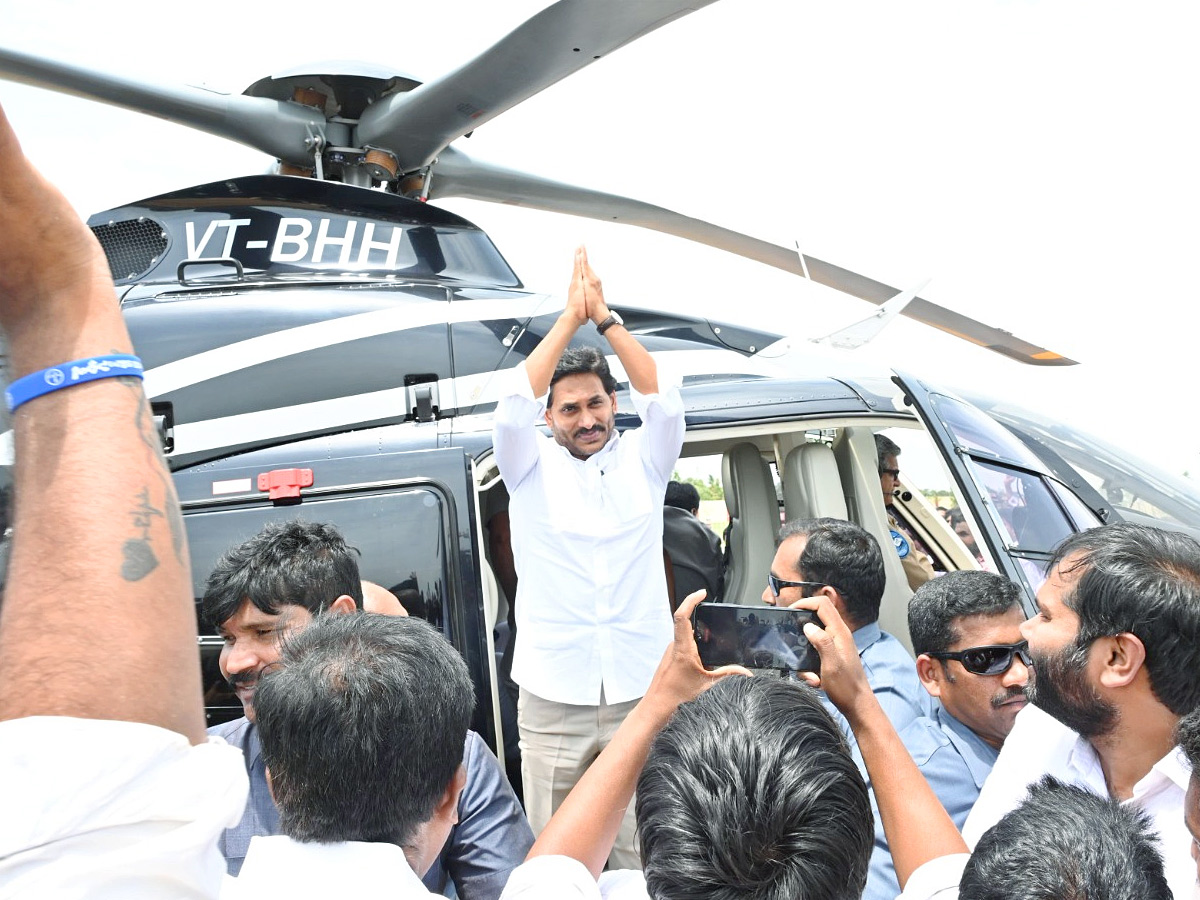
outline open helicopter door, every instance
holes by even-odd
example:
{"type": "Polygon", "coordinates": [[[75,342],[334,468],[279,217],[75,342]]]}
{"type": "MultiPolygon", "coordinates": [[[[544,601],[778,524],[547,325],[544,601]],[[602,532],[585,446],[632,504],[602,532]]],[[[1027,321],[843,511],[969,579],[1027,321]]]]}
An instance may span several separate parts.
{"type": "Polygon", "coordinates": [[[904,392],[906,403],[914,407],[934,439],[956,483],[960,504],[978,526],[977,537],[986,543],[1000,572],[1025,588],[1027,612],[1033,613],[1033,598],[1045,577],[1045,568],[1054,548],[1071,533],[1104,523],[1074,492],[1050,473],[1040,459],[1004,427],[977,408],[952,395],[929,388],[914,376],[899,373],[892,379],[904,392]]]}
{"type": "Polygon", "coordinates": [[[218,659],[223,641],[198,613],[206,579],[223,553],[258,533],[265,524],[297,520],[333,524],[357,551],[361,577],[390,589],[411,615],[425,619],[440,630],[462,655],[470,672],[477,697],[471,726],[496,750],[504,745],[495,697],[496,669],[491,635],[485,624],[476,502],[471,459],[461,448],[397,451],[380,448],[380,438],[367,434],[357,446],[315,448],[311,443],[250,453],[174,473],[183,511],[197,605],[200,650],[209,725],[241,716],[240,704],[219,674],[218,659]]]}

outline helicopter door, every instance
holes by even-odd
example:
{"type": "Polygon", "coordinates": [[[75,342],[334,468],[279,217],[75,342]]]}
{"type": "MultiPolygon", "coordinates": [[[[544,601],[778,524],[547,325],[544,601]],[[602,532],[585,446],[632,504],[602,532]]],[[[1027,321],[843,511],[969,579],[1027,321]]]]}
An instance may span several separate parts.
{"type": "Polygon", "coordinates": [[[1000,572],[1026,588],[1028,611],[1032,611],[1032,599],[1045,578],[1045,566],[1058,543],[1075,531],[1103,524],[1093,511],[1047,470],[1042,462],[1020,441],[985,413],[956,397],[930,389],[914,377],[899,373],[893,380],[904,390],[906,402],[914,406],[937,444],[956,481],[961,504],[970,506],[1000,572]]]}
{"type": "Polygon", "coordinates": [[[241,716],[240,705],[220,677],[218,662],[222,641],[211,622],[204,621],[198,609],[208,576],[224,552],[259,532],[265,524],[295,520],[334,524],[357,551],[361,576],[389,589],[409,611],[438,628],[459,651],[470,670],[477,697],[471,726],[493,747],[501,746],[494,695],[495,661],[484,618],[476,505],[471,459],[459,448],[382,453],[368,440],[365,455],[322,458],[264,456],[261,463],[251,453],[228,464],[176,473],[191,560],[208,721],[210,725],[241,716]],[[295,485],[295,490],[274,490],[277,484],[295,485]]]}

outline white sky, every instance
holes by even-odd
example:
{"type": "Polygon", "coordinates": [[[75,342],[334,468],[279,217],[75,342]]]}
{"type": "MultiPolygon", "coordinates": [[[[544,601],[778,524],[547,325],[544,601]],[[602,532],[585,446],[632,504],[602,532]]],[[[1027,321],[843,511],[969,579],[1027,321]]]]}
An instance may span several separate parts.
{"type": "MultiPolygon", "coordinates": [[[[789,246],[798,238],[807,253],[905,288],[933,276],[922,296],[1081,361],[1071,370],[1025,367],[903,319],[861,353],[936,381],[1006,396],[1129,447],[1173,472],[1200,476],[1200,426],[1190,391],[1200,296],[1191,268],[1200,239],[1200,129],[1196,124],[1200,7],[1186,2],[1036,2],[1032,0],[846,0],[722,0],[624,48],[486,125],[457,145],[473,156],[574,183],[631,196],[789,246]]],[[[378,7],[300,2],[171,4],[146,0],[0,0],[0,45],[161,83],[184,82],[237,91],[261,77],[304,62],[361,58],[426,80],[467,60],[545,4],[539,0],[454,0],[378,7]]],[[[586,242],[611,304],[675,308],[814,337],[869,315],[873,307],[766,267],[676,239],[587,220],[458,200],[444,204],[487,230],[528,287],[562,293],[575,243],[586,242]]],[[[0,97],[29,154],[85,214],[191,184],[266,170],[261,154],[149,118],[0,82],[0,97]]]]}

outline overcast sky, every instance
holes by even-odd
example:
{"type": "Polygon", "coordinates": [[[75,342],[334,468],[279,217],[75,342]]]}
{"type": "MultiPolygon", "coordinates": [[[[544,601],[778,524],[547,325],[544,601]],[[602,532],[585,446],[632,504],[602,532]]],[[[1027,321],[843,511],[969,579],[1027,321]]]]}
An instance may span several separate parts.
{"type": "MultiPolygon", "coordinates": [[[[484,126],[458,145],[472,156],[654,203],[790,246],[891,284],[908,287],[933,277],[922,296],[1080,361],[1073,369],[1033,369],[901,319],[861,354],[944,383],[1012,398],[1135,450],[1173,472],[1200,475],[1200,417],[1193,411],[1199,295],[1192,267],[1200,237],[1200,129],[1195,126],[1200,59],[1194,47],[1200,13],[1192,2],[810,2],[806,0],[721,0],[624,48],[484,126]]],[[[342,58],[384,63],[424,80],[456,67],[545,5],[537,0],[454,0],[380,7],[320,4],[109,2],[0,0],[0,44],[160,83],[187,82],[237,92],[260,77],[303,63],[342,58]]],[[[457,200],[444,204],[487,230],[528,287],[562,293],[575,243],[586,242],[611,304],[677,308],[799,335],[819,336],[868,315],[874,308],[797,278],[681,240],[587,220],[457,200]]],[[[0,97],[28,152],[85,214],[172,189],[266,169],[269,160],[255,152],[152,119],[2,83],[0,97]]]]}

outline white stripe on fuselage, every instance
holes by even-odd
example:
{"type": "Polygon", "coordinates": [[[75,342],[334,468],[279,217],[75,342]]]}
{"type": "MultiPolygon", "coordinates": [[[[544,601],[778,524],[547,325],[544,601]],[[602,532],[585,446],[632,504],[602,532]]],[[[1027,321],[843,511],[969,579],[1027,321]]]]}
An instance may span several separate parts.
{"type": "Polygon", "coordinates": [[[309,351],[355,340],[437,324],[514,318],[521,319],[562,308],[560,300],[556,305],[550,295],[523,295],[515,298],[437,301],[406,303],[385,309],[316,322],[263,335],[219,347],[177,360],[146,371],[144,383],[147,396],[153,398],[227,374],[309,351]]]}

